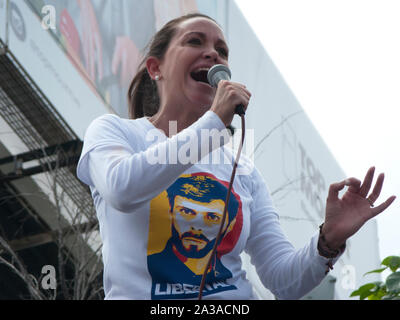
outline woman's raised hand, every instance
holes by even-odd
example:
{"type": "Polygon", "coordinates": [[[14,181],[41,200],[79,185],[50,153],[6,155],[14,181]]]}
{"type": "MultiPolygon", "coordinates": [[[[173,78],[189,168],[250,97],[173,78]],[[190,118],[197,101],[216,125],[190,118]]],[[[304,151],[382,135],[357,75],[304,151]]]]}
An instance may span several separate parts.
{"type": "Polygon", "coordinates": [[[374,176],[375,168],[371,167],[368,171],[363,182],[355,178],[350,178],[338,183],[335,183],[330,186],[327,200],[325,221],[322,231],[330,248],[337,249],[344,244],[346,240],[354,234],[370,219],[382,212],[390,206],[396,197],[392,196],[382,203],[376,206],[373,205],[378,198],[382,189],[384,178],[384,173],[380,174],[371,193],[369,194],[374,176]],[[345,186],[349,186],[347,190],[340,200],[339,193],[345,186]]]}

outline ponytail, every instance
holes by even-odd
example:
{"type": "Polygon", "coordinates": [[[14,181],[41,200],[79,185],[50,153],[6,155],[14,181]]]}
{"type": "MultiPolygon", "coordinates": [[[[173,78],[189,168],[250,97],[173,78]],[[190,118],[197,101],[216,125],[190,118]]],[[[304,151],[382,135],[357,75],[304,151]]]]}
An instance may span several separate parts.
{"type": "MultiPolygon", "coordinates": [[[[129,116],[131,119],[135,119],[143,117],[150,117],[157,113],[159,106],[159,97],[156,84],[150,77],[147,71],[146,67],[142,66],[139,70],[134,78],[131,83],[128,92],[128,96],[129,116]]],[[[140,64],[143,65],[144,63],[140,64]]]]}

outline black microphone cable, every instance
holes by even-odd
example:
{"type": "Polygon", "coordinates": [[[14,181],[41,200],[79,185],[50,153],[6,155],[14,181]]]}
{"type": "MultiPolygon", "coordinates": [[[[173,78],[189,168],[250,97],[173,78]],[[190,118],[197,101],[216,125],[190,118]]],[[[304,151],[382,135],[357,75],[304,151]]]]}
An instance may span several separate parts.
{"type": "MultiPolygon", "coordinates": [[[[245,116],[244,106],[241,104],[236,106],[235,111],[236,114],[240,115],[241,119],[242,133],[240,142],[235,161],[233,167],[230,180],[227,194],[224,207],[222,219],[218,233],[210,256],[207,264],[204,271],[201,282],[199,290],[198,300],[202,300],[202,297],[206,279],[207,274],[213,260],[216,260],[216,253],[223,230],[227,214],[227,208],[230,198],[232,188],[238,164],[242,150],[243,145],[245,137],[245,116]]],[[[217,87],[219,80],[230,80],[231,75],[230,71],[226,66],[222,65],[216,65],[210,69],[208,73],[208,81],[212,86],[217,87]]]]}
{"type": "MultiPolygon", "coordinates": [[[[216,258],[216,251],[222,234],[223,228],[226,218],[227,212],[227,208],[230,198],[232,188],[235,176],[243,145],[245,137],[245,120],[244,113],[240,114],[241,120],[242,132],[240,144],[237,153],[235,161],[233,167],[228,189],[228,191],[225,202],[222,220],[212,251],[205,269],[202,278],[199,290],[198,300],[202,300],[202,294],[204,289],[206,277],[211,264],[213,259],[216,258]]],[[[241,107],[244,112],[242,104],[236,107],[242,106],[241,107]]]]}

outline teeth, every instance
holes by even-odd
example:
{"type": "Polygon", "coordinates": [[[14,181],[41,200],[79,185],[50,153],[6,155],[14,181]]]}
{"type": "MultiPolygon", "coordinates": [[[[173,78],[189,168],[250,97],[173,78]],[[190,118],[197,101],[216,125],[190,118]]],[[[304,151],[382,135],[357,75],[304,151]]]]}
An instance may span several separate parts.
{"type": "Polygon", "coordinates": [[[190,73],[193,80],[194,80],[198,82],[202,82],[208,84],[207,75],[208,72],[210,68],[208,67],[200,67],[196,69],[195,69],[190,73]]]}
{"type": "Polygon", "coordinates": [[[209,68],[202,67],[202,68],[195,69],[194,72],[196,72],[196,73],[201,71],[205,71],[208,72],[209,70],[209,68]]]}

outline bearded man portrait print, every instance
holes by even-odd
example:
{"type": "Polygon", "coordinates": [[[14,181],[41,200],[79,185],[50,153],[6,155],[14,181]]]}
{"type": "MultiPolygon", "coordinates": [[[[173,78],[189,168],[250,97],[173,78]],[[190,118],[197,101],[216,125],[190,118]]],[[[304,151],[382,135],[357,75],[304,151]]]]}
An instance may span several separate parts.
{"type": "Polygon", "coordinates": [[[180,176],[169,188],[151,201],[147,257],[148,269],[152,279],[152,299],[174,299],[193,298],[197,297],[202,277],[216,240],[221,223],[224,224],[218,246],[216,256],[207,273],[203,296],[218,292],[229,290],[236,290],[236,286],[228,284],[226,280],[232,278],[232,272],[222,264],[221,257],[233,249],[240,235],[243,222],[240,197],[232,190],[227,210],[226,220],[222,222],[223,214],[228,188],[228,183],[217,179],[213,175],[206,173],[195,173],[180,176]]]}

